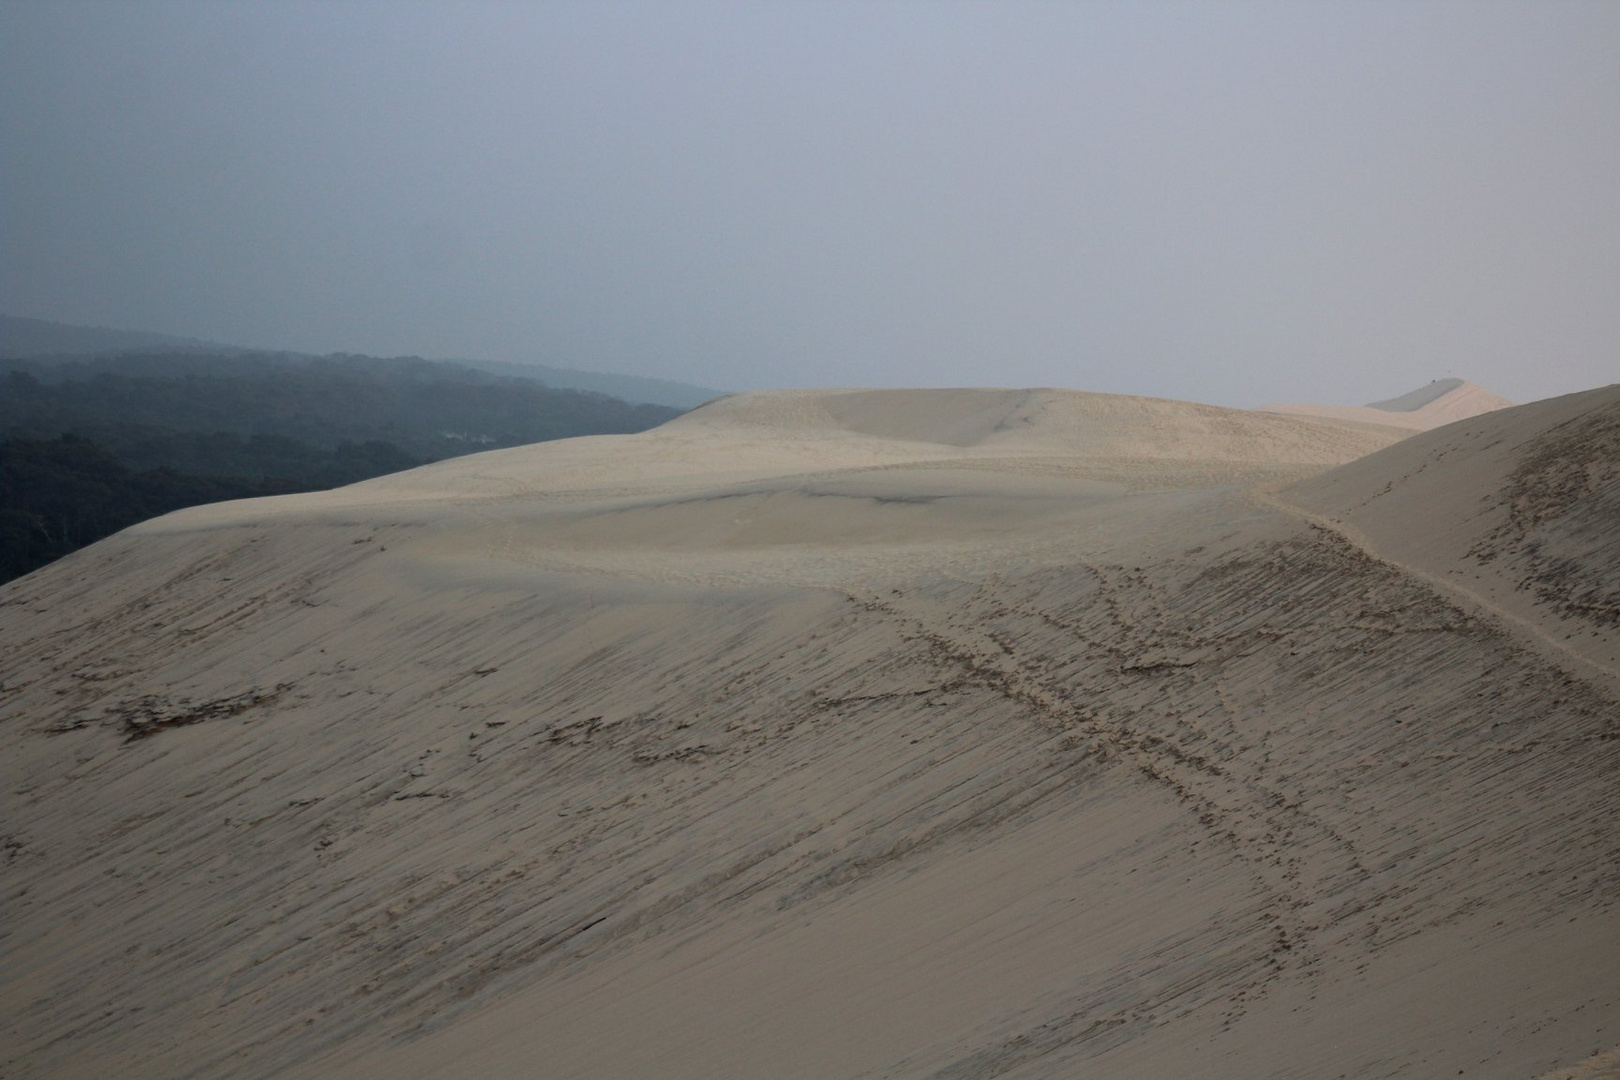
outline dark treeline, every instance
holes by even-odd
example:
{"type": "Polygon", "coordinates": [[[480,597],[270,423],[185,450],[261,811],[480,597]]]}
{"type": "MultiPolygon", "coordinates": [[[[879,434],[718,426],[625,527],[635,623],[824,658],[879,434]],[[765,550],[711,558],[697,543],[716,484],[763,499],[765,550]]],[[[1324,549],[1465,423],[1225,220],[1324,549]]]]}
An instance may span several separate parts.
{"type": "Polygon", "coordinates": [[[178,433],[278,436],[330,451],[342,443],[387,442],[423,462],[473,451],[582,435],[641,431],[678,415],[679,410],[657,405],[638,405],[586,391],[553,389],[536,380],[494,375],[455,364],[410,358],[388,360],[358,356],[308,357],[285,354],[203,354],[188,352],[140,354],[93,360],[0,360],[0,435],[46,438],[70,432],[90,437],[122,460],[144,467],[191,468],[192,461],[164,458],[166,452],[185,453],[184,446],[164,444],[160,437],[178,433]]]}
{"type": "Polygon", "coordinates": [[[462,454],[578,435],[636,432],[658,425],[681,411],[664,406],[632,404],[596,393],[550,388],[536,380],[496,375],[452,363],[366,357],[173,351],[90,358],[0,359],[0,440],[4,440],[0,510],[0,580],[7,580],[147,517],[203,502],[328,488],[462,454]]]}
{"type": "Polygon", "coordinates": [[[143,520],[184,507],[230,499],[286,493],[300,488],[289,481],[183,475],[168,469],[134,471],[89,441],[70,434],[51,440],[9,439],[0,442],[0,582],[18,577],[94,541],[143,520]]]}

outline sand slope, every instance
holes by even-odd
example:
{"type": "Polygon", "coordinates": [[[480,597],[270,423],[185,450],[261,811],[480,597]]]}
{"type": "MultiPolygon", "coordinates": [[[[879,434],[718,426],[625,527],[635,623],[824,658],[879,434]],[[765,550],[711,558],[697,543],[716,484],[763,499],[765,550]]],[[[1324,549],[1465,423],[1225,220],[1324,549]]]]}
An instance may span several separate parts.
{"type": "Polygon", "coordinates": [[[1615,388],[1508,411],[1399,443],[1404,432],[1139,399],[1045,391],[806,391],[725,398],[655,432],[498,451],[318,495],[194,509],[129,531],[0,590],[5,887],[0,952],[4,1076],[804,1076],[1529,1076],[1585,1068],[1620,1043],[1619,712],[1613,674],[1610,421],[1620,402],[1615,388]]]}
{"type": "Polygon", "coordinates": [[[1492,412],[1419,436],[1291,489],[1285,496],[1292,505],[1329,518],[1335,530],[1360,537],[1387,557],[1429,577],[1449,598],[1472,604],[1549,639],[1550,658],[1573,657],[1575,670],[1614,669],[1620,662],[1620,510],[1620,392],[1614,387],[1539,402],[1505,413],[1492,412]]]}

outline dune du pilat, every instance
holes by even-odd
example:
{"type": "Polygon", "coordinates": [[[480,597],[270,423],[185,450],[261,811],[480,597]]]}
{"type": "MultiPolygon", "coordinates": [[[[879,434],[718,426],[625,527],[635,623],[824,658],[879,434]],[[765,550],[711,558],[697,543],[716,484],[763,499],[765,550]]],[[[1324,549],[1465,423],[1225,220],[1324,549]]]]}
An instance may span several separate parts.
{"type": "Polygon", "coordinates": [[[128,529],[0,590],[5,764],[0,1073],[8,1077],[1534,1077],[1614,1074],[1620,1025],[1620,386],[1510,408],[1477,387],[1447,383],[1367,409],[1251,411],[1056,390],[799,391],[725,397],[644,434],[581,438],[472,455],[330,491],[192,508],[128,529]]]}

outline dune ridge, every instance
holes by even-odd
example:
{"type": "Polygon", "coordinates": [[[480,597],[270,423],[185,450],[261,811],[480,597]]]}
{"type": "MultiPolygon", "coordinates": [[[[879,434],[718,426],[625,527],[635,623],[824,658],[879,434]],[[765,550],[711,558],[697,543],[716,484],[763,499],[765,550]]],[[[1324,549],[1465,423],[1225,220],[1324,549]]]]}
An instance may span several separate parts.
{"type": "Polygon", "coordinates": [[[1602,1075],[1618,1029],[1620,696],[1614,685],[1613,433],[1620,387],[1484,414],[1432,432],[1048,390],[778,392],[722,399],[656,431],[482,454],[323,494],[192,509],[131,530],[0,589],[6,896],[0,967],[6,1076],[474,1077],[1435,1076],[1602,1075]]]}

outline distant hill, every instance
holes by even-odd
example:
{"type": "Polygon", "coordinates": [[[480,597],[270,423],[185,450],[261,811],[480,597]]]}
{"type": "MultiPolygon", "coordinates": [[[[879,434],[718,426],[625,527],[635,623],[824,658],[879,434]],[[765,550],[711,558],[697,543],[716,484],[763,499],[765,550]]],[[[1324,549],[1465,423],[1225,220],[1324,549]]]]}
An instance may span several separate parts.
{"type": "Polygon", "coordinates": [[[633,433],[657,426],[680,413],[671,406],[631,403],[596,392],[548,387],[536,379],[503,376],[457,364],[419,359],[208,351],[192,347],[116,353],[0,359],[0,580],[6,580],[148,517],[185,506],[243,497],[330,488],[473,452],[574,436],[633,433]]]}
{"type": "Polygon", "coordinates": [[[235,347],[198,339],[150,332],[65,324],[43,320],[0,314],[0,358],[59,356],[82,356],[144,350],[189,350],[223,352],[247,351],[235,347]]]}
{"type": "Polygon", "coordinates": [[[1427,385],[1390,399],[1369,403],[1366,407],[1393,412],[1411,412],[1419,410],[1445,396],[1468,386],[1463,379],[1452,377],[1430,381],[1427,385]]]}
{"type": "MultiPolygon", "coordinates": [[[[135,352],[235,354],[295,356],[308,354],[282,353],[159,333],[74,325],[0,314],[0,358],[54,358],[106,356],[135,352]]],[[[456,359],[443,361],[497,375],[537,381],[554,388],[580,390],[619,398],[632,403],[664,405],[683,410],[693,408],[725,393],[721,390],[672,381],[606,372],[598,372],[533,363],[516,363],[470,359],[456,359]]]]}
{"type": "MultiPolygon", "coordinates": [[[[181,351],[35,360],[0,360],[0,437],[46,438],[69,434],[90,438],[132,467],[198,472],[219,460],[216,450],[201,448],[206,436],[291,440],[328,452],[350,443],[382,442],[400,449],[414,464],[489,449],[574,436],[642,431],[673,418],[680,410],[652,404],[633,404],[603,394],[548,387],[534,380],[504,377],[450,363],[407,358],[181,351]]],[[[269,465],[245,469],[246,475],[285,476],[269,465]]]]}
{"type": "Polygon", "coordinates": [[[1389,426],[1421,431],[1513,406],[1513,402],[1476,385],[1457,378],[1446,378],[1433,381],[1426,385],[1396,397],[1362,406],[1338,406],[1315,404],[1276,404],[1264,406],[1260,411],[1306,416],[1343,422],[1389,426]]]}
{"type": "Polygon", "coordinates": [[[679,382],[619,374],[553,367],[537,363],[526,364],[460,359],[453,362],[492,373],[514,377],[538,379],[553,387],[588,391],[617,397],[629,401],[665,405],[681,409],[694,408],[723,395],[725,391],[679,382]]]}

